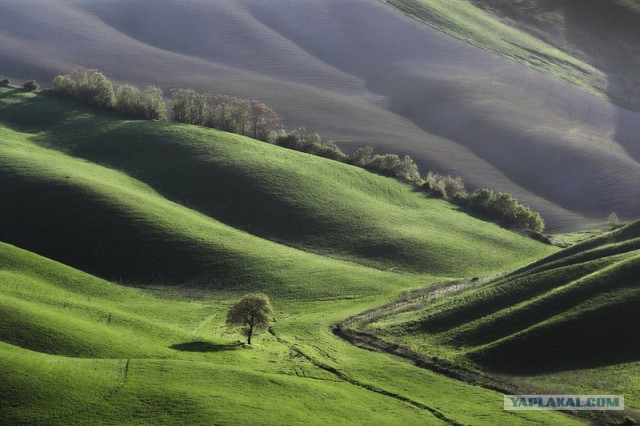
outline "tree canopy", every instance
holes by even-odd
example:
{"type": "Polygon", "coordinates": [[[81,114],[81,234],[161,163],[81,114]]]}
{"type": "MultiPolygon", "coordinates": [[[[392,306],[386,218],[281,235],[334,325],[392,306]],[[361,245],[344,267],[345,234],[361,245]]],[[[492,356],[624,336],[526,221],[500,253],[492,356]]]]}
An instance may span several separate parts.
{"type": "Polygon", "coordinates": [[[244,326],[247,336],[247,343],[251,345],[251,339],[255,328],[266,328],[274,321],[271,305],[268,296],[262,293],[252,293],[245,296],[239,301],[228,311],[226,323],[230,325],[239,325],[244,326]]]}

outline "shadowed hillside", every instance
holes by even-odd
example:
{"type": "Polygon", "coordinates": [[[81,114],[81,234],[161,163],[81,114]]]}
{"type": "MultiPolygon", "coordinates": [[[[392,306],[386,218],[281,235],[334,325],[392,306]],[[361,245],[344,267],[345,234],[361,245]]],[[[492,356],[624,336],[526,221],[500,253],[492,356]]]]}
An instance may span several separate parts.
{"type": "Polygon", "coordinates": [[[613,210],[624,219],[636,217],[640,207],[636,184],[640,177],[637,136],[640,132],[639,115],[589,95],[572,85],[456,40],[409,18],[374,0],[325,1],[309,0],[300,2],[243,0],[238,2],[189,0],[186,4],[168,0],[42,2],[9,0],[0,4],[0,23],[2,27],[0,73],[14,79],[26,76],[46,81],[77,66],[97,67],[114,79],[141,85],[153,83],[166,89],[186,87],[263,100],[284,116],[288,127],[304,124],[350,149],[367,143],[383,151],[411,154],[423,168],[461,175],[471,187],[486,185],[514,195],[543,214],[551,230],[575,228],[603,220],[613,210]]]}
{"type": "Polygon", "coordinates": [[[378,269],[428,273],[438,275],[477,274],[517,265],[555,250],[551,247],[467,215],[451,204],[427,197],[409,185],[350,166],[219,131],[175,123],[123,120],[107,114],[97,114],[70,102],[45,95],[26,94],[17,90],[0,89],[1,179],[0,239],[103,277],[126,282],[184,284],[216,288],[244,286],[264,278],[275,291],[292,292],[305,281],[320,294],[332,293],[344,274],[354,273],[358,282],[353,289],[394,278],[378,269]],[[322,278],[314,274],[327,270],[322,278]]]}
{"type": "Polygon", "coordinates": [[[640,267],[640,221],[623,228],[586,241],[477,288],[445,299],[430,306],[421,314],[412,313],[405,318],[403,324],[399,317],[390,328],[397,333],[400,329],[412,336],[413,343],[427,338],[432,349],[435,343],[455,348],[470,358],[495,371],[512,374],[538,374],[635,362],[640,360],[640,347],[636,338],[640,321],[640,311],[636,308],[640,300],[640,284],[638,278],[640,267]]]}

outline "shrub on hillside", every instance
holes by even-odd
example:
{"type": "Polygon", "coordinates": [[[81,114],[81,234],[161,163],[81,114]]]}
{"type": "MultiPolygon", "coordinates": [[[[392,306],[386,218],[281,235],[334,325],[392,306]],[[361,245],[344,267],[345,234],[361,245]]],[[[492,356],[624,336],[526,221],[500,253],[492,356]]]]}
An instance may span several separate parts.
{"type": "Polygon", "coordinates": [[[451,200],[455,200],[461,203],[466,203],[468,196],[467,192],[465,190],[464,183],[460,177],[452,177],[448,175],[444,176],[430,172],[423,178],[422,189],[429,194],[439,198],[443,198],[451,200]]]}
{"type": "Polygon", "coordinates": [[[364,167],[370,163],[373,157],[373,148],[369,146],[365,146],[358,149],[351,155],[350,162],[354,165],[360,167],[364,167]]]}
{"type": "Polygon", "coordinates": [[[0,87],[6,87],[10,85],[10,81],[9,80],[5,78],[6,79],[1,80],[0,83],[0,87]]]}
{"type": "Polygon", "coordinates": [[[54,94],[72,99],[77,99],[77,92],[76,83],[71,79],[70,75],[59,75],[54,77],[51,89],[54,94]]]}
{"type": "Polygon", "coordinates": [[[22,86],[23,88],[24,89],[28,91],[36,91],[39,89],[39,85],[37,84],[35,80],[27,80],[29,81],[25,81],[22,86]]]}
{"type": "Polygon", "coordinates": [[[323,142],[317,133],[309,133],[303,126],[290,132],[282,130],[276,135],[275,140],[276,145],[290,149],[296,150],[342,162],[346,161],[349,157],[339,147],[338,145],[331,141],[323,142]]]}
{"type": "Polygon", "coordinates": [[[78,100],[89,105],[110,109],[115,104],[115,95],[113,85],[102,73],[94,69],[79,68],[71,74],[71,78],[76,84],[76,88],[78,100]]]}
{"type": "MultiPolygon", "coordinates": [[[[401,180],[408,182],[417,182],[420,178],[420,174],[418,168],[411,156],[405,155],[401,161],[400,157],[396,154],[377,154],[372,156],[370,160],[364,167],[382,174],[398,178],[401,180]]],[[[362,153],[358,155],[366,154],[366,152],[362,153]]]]}
{"type": "Polygon", "coordinates": [[[171,118],[174,121],[180,123],[203,125],[202,120],[198,113],[202,101],[199,96],[194,90],[188,89],[179,89],[177,90],[173,90],[170,104],[171,118]]]}
{"type": "Polygon", "coordinates": [[[344,162],[348,157],[332,140],[327,142],[323,142],[317,143],[311,146],[308,152],[311,154],[330,159],[337,161],[344,162]]]}
{"type": "Polygon", "coordinates": [[[79,68],[69,75],[59,75],[54,78],[52,86],[52,92],[58,95],[74,99],[84,104],[106,109],[110,109],[114,107],[115,103],[115,95],[113,85],[103,74],[94,69],[79,68]]]}
{"type": "Polygon", "coordinates": [[[252,136],[255,139],[263,141],[272,141],[275,136],[275,132],[281,124],[281,117],[266,105],[264,103],[257,101],[250,101],[249,106],[249,123],[251,124],[252,136]]]}
{"type": "Polygon", "coordinates": [[[142,95],[137,88],[129,85],[126,85],[119,87],[115,95],[115,110],[120,113],[128,117],[135,118],[145,118],[145,110],[142,95]]]}
{"type": "Polygon", "coordinates": [[[526,230],[537,232],[542,232],[544,229],[544,222],[539,214],[533,211],[529,208],[519,203],[511,194],[503,193],[496,193],[490,189],[482,188],[469,195],[468,199],[468,203],[473,209],[482,213],[493,219],[510,226],[516,226],[526,230]]]}
{"type": "Polygon", "coordinates": [[[155,86],[149,86],[144,89],[143,96],[144,118],[151,120],[166,120],[166,108],[163,96],[163,91],[159,88],[155,86]]]}

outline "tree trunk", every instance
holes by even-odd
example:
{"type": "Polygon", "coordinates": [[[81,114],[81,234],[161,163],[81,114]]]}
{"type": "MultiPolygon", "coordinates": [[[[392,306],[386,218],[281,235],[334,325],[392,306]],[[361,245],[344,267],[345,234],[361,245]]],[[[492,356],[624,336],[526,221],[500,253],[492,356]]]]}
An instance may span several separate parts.
{"type": "Polygon", "coordinates": [[[253,331],[253,325],[250,325],[250,327],[248,333],[248,340],[247,342],[250,346],[251,344],[251,339],[253,331]]]}

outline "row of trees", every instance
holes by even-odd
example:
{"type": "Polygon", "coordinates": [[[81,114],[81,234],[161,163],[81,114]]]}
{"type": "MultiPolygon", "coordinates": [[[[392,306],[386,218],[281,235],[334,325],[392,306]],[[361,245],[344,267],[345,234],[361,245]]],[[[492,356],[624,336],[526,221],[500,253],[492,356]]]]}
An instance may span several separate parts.
{"type": "Polygon", "coordinates": [[[281,131],[275,139],[277,145],[351,164],[419,186],[428,194],[435,197],[444,199],[469,208],[507,226],[515,227],[540,233],[544,228],[544,222],[540,215],[517,201],[512,195],[505,193],[496,193],[489,189],[483,188],[468,194],[461,177],[444,176],[430,172],[422,178],[418,167],[412,158],[406,154],[402,159],[396,154],[375,154],[372,147],[366,146],[358,149],[350,157],[346,154],[333,142],[323,142],[317,133],[308,133],[305,128],[300,128],[290,132],[281,131]]]}
{"type": "Polygon", "coordinates": [[[306,128],[302,127],[289,132],[282,130],[276,136],[275,143],[279,146],[319,156],[365,168],[381,174],[397,178],[410,183],[417,183],[420,179],[420,174],[417,166],[412,158],[406,154],[402,159],[396,154],[374,154],[373,147],[367,146],[358,149],[350,156],[343,152],[337,144],[332,141],[324,142],[317,133],[309,133],[306,128]]]}
{"type": "Polygon", "coordinates": [[[246,100],[219,94],[202,94],[189,89],[179,89],[172,92],[170,107],[172,120],[176,122],[198,125],[217,129],[251,137],[259,140],[271,142],[275,139],[276,131],[281,127],[282,123],[280,116],[262,102],[251,100],[246,100]]]}
{"type": "Polygon", "coordinates": [[[275,139],[275,143],[279,146],[331,159],[337,161],[346,162],[350,157],[342,151],[333,141],[323,142],[319,134],[308,132],[303,126],[290,132],[280,130],[275,139]]]}
{"type": "Polygon", "coordinates": [[[79,68],[70,74],[56,76],[51,87],[52,93],[98,108],[115,111],[130,118],[139,119],[171,120],[176,122],[204,126],[247,136],[260,140],[272,142],[275,138],[277,130],[281,128],[282,122],[280,116],[263,103],[255,100],[246,100],[218,94],[199,93],[190,89],[178,89],[172,91],[168,107],[164,100],[163,91],[156,86],[149,86],[142,91],[132,85],[124,85],[115,89],[113,83],[99,71],[94,69],[79,68]]]}
{"type": "Polygon", "coordinates": [[[163,92],[159,87],[149,86],[141,92],[138,88],[128,85],[120,86],[115,92],[113,83],[101,73],[95,69],[79,68],[67,75],[59,75],[54,78],[51,90],[54,94],[75,100],[84,104],[108,110],[114,110],[128,117],[138,119],[149,119],[162,120],[166,119],[166,109],[163,97],[163,92]]]}
{"type": "Polygon", "coordinates": [[[374,171],[378,173],[394,177],[409,183],[418,183],[420,180],[420,173],[418,168],[414,161],[410,156],[406,155],[401,159],[399,155],[390,153],[384,154],[374,154],[373,148],[366,146],[355,151],[351,158],[351,164],[374,171]]]}
{"type": "Polygon", "coordinates": [[[407,182],[422,188],[427,194],[466,206],[487,216],[505,225],[538,232],[544,230],[544,223],[539,214],[522,205],[510,194],[495,192],[489,189],[480,189],[470,194],[465,189],[460,177],[444,176],[430,172],[423,178],[413,159],[407,155],[403,157],[393,153],[375,154],[373,148],[368,146],[358,149],[350,156],[345,153],[333,141],[323,142],[318,133],[310,133],[303,127],[288,132],[283,129],[281,117],[262,102],[237,98],[218,94],[200,93],[190,89],[178,89],[172,91],[168,109],[165,103],[162,90],[154,86],[149,86],[142,91],[133,86],[123,85],[114,90],[114,84],[97,70],[80,68],[68,75],[59,75],[53,80],[52,92],[98,108],[114,110],[128,117],[139,119],[171,120],[176,122],[204,126],[247,136],[284,147],[354,165],[407,182]]]}
{"type": "Polygon", "coordinates": [[[490,189],[482,188],[470,193],[466,192],[463,180],[459,177],[444,176],[430,172],[422,181],[422,189],[427,193],[433,196],[446,199],[460,205],[466,206],[502,224],[541,233],[544,229],[544,222],[540,214],[521,204],[515,197],[507,193],[497,193],[490,189]]]}

